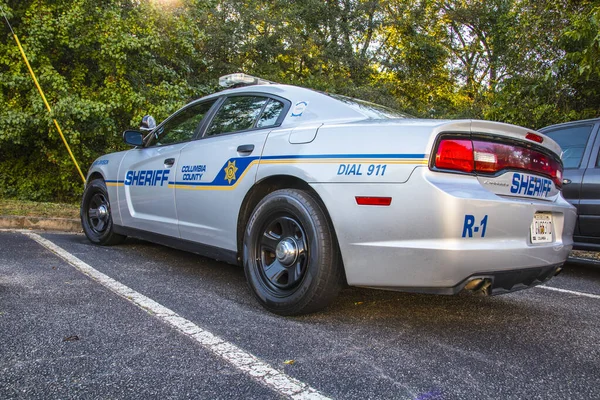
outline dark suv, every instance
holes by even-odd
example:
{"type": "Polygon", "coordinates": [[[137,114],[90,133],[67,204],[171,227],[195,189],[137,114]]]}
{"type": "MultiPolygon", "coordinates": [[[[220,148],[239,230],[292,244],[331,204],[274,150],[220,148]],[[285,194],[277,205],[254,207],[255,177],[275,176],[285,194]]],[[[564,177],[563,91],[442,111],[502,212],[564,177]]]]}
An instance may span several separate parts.
{"type": "Polygon", "coordinates": [[[600,250],[600,137],[599,132],[600,118],[576,121],[546,127],[538,130],[555,140],[563,150],[562,159],[564,166],[563,196],[577,208],[579,214],[574,234],[575,248],[579,249],[600,250]]]}

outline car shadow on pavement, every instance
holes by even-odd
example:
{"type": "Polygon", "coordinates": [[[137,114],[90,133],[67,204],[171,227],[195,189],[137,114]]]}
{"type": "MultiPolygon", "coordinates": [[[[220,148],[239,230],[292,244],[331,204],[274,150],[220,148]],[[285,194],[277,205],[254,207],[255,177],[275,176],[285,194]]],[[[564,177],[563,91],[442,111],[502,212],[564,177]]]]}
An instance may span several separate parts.
{"type": "MultiPolygon", "coordinates": [[[[334,323],[351,326],[355,329],[361,325],[376,325],[383,329],[404,324],[436,330],[443,326],[446,332],[460,332],[467,326],[472,330],[485,332],[491,330],[519,326],[529,326],[534,319],[538,323],[556,323],[557,319],[565,324],[564,315],[570,315],[570,304],[555,301],[557,294],[550,295],[548,291],[534,288],[492,297],[483,297],[471,295],[453,296],[408,293],[352,287],[342,290],[332,304],[321,312],[300,317],[287,317],[304,324],[334,323]]],[[[189,300],[201,293],[210,293],[247,309],[250,313],[269,314],[254,300],[246,283],[243,268],[210,259],[194,254],[154,244],[129,237],[125,243],[102,250],[141,254],[153,261],[135,266],[142,272],[151,272],[168,266],[168,274],[161,274],[164,279],[161,285],[174,285],[182,292],[189,291],[189,300]]],[[[584,265],[568,264],[569,275],[586,276],[590,279],[600,279],[600,270],[584,265]]],[[[83,237],[81,243],[90,243],[83,237]]]]}

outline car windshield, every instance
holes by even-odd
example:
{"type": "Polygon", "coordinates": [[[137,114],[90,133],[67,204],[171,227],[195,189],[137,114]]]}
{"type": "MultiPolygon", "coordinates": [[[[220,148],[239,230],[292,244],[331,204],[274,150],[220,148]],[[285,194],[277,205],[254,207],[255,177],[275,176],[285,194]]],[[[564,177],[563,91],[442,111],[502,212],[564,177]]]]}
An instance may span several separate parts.
{"type": "Polygon", "coordinates": [[[337,94],[324,93],[331,97],[342,102],[371,119],[383,119],[414,118],[413,116],[381,105],[337,94]]]}

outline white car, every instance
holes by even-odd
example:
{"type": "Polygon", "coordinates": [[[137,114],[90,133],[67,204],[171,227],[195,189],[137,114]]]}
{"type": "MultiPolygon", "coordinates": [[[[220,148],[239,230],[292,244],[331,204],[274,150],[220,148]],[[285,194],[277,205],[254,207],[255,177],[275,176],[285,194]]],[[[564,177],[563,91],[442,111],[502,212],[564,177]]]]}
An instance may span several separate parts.
{"type": "Polygon", "coordinates": [[[154,128],[153,118],[145,118],[146,137],[140,131],[124,131],[124,139],[133,149],[98,157],[89,170],[81,208],[83,230],[91,242],[104,245],[119,243],[128,235],[187,250],[235,264],[243,264],[248,283],[259,302],[270,311],[284,316],[312,312],[328,306],[344,283],[355,286],[428,293],[453,294],[463,291],[490,294],[509,292],[543,283],[559,272],[572,247],[576,211],[561,195],[562,169],[559,146],[548,137],[523,127],[477,120],[420,120],[375,104],[288,85],[274,84],[238,73],[221,79],[224,84],[245,84],[191,102],[154,128]]]}

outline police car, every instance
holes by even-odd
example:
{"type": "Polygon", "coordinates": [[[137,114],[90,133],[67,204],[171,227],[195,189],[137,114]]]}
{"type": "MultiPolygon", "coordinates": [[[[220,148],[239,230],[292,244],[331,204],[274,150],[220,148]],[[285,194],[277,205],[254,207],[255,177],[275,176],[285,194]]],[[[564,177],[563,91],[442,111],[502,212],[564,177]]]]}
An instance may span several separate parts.
{"type": "Polygon", "coordinates": [[[576,211],[561,195],[562,168],[559,145],[543,134],[513,125],[477,120],[419,120],[379,105],[299,87],[270,83],[242,73],[220,78],[223,86],[236,86],[189,103],[157,126],[152,118],[144,118],[143,132],[127,130],[123,136],[132,149],[99,157],[90,168],[81,207],[82,228],[91,242],[102,245],[118,244],[130,235],[243,266],[251,290],[263,307],[282,316],[313,312],[328,306],[343,285],[437,294],[471,292],[492,295],[534,286],[558,274],[572,247],[576,211]]]}

